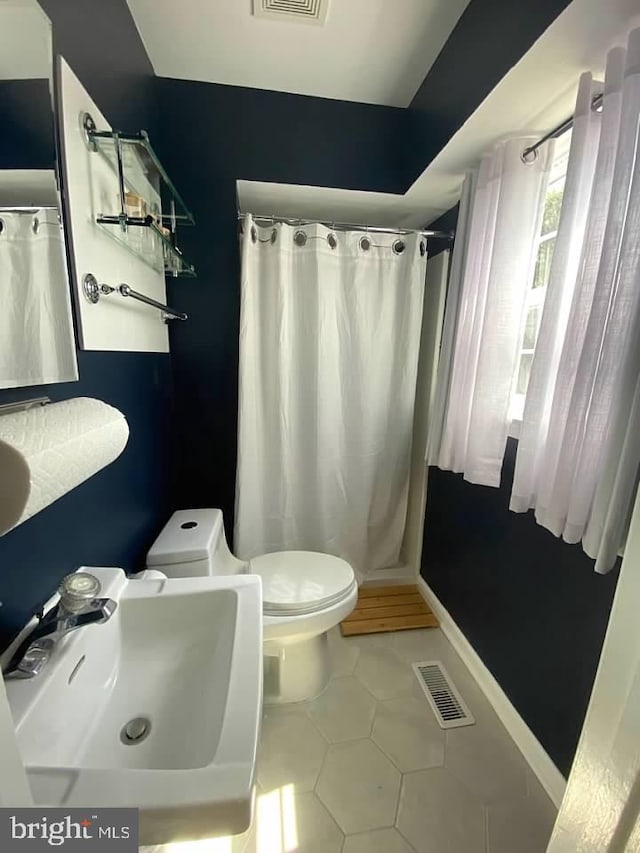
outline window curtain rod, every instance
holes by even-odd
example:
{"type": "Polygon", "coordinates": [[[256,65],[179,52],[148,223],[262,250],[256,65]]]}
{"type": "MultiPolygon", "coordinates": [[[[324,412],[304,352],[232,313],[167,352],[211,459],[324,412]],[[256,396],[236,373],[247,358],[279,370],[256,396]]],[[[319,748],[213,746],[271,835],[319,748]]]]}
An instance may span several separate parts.
{"type": "MultiPolygon", "coordinates": [[[[539,148],[548,141],[559,137],[574,126],[574,117],[573,115],[550,131],[532,145],[524,149],[521,156],[524,162],[531,162],[535,157],[539,148]],[[534,155],[533,159],[531,155],[534,155]]],[[[591,105],[591,109],[597,112],[601,111],[604,95],[598,93],[592,100],[591,105]]]]}
{"type": "MultiPolygon", "coordinates": [[[[297,225],[301,226],[315,224],[321,224],[333,230],[347,231],[352,230],[359,230],[367,232],[404,235],[416,233],[427,238],[434,238],[452,240],[455,235],[453,231],[444,231],[424,229],[408,229],[375,227],[360,224],[303,219],[261,215],[253,215],[255,222],[276,223],[281,223],[293,226],[297,225]]],[[[238,221],[243,220],[245,214],[238,211],[238,221]]]]}

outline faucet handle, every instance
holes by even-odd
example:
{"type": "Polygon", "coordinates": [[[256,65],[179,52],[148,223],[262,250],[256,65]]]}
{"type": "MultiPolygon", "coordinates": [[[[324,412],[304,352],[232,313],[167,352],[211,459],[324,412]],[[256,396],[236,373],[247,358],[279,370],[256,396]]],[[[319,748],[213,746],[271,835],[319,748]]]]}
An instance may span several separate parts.
{"type": "Polygon", "coordinates": [[[63,578],[58,589],[60,597],[60,608],[68,613],[80,613],[95,599],[99,596],[101,589],[100,581],[90,573],[82,572],[76,572],[68,575],[63,578]]]}
{"type": "Polygon", "coordinates": [[[54,644],[50,638],[42,638],[30,644],[17,665],[6,673],[6,678],[19,679],[27,679],[32,678],[39,674],[50,659],[54,644]]]}

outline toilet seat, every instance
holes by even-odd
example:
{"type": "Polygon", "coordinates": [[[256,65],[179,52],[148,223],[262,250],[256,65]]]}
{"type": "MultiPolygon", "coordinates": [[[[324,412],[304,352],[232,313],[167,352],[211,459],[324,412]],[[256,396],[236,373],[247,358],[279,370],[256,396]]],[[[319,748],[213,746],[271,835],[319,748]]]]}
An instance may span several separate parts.
{"type": "Polygon", "coordinates": [[[353,569],[346,561],[331,555],[305,551],[283,551],[259,556],[249,561],[248,572],[261,576],[263,591],[263,613],[270,616],[298,616],[317,612],[333,605],[349,595],[356,585],[353,569]]]}
{"type": "Polygon", "coordinates": [[[158,582],[160,573],[170,578],[208,577],[254,573],[261,577],[263,589],[263,612],[264,700],[266,704],[308,701],[321,693],[329,681],[332,671],[328,633],[353,611],[357,602],[358,588],[353,569],[346,561],[330,555],[306,551],[286,551],[258,556],[252,560],[238,559],[230,551],[225,534],[221,509],[206,508],[175,511],[148,552],[146,565],[158,582]]]}

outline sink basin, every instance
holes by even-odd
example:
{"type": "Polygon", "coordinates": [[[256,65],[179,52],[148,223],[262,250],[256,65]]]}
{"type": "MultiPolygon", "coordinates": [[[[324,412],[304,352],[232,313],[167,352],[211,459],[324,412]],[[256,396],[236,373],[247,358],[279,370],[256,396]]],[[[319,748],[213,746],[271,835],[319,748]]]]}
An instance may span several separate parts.
{"type": "Polygon", "coordinates": [[[83,568],[101,580],[103,596],[116,600],[118,607],[108,622],[84,627],[62,638],[44,670],[32,680],[8,680],[6,685],[20,749],[36,804],[52,806],[137,806],[140,810],[140,844],[154,844],[245,832],[250,824],[262,697],[262,613],[260,579],[250,575],[162,580],[128,578],[120,568],[83,568]]]}

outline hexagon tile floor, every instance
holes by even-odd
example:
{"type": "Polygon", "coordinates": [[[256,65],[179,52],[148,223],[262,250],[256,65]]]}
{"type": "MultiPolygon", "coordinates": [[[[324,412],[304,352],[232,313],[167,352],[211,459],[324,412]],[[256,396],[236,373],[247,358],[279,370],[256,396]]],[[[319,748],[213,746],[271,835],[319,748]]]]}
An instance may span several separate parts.
{"type": "Polygon", "coordinates": [[[329,635],[335,675],[324,693],[314,701],[297,705],[265,708],[257,775],[258,797],[255,825],[243,836],[155,848],[166,853],[544,853],[556,815],[554,807],[471,676],[439,629],[421,630],[343,638],[337,628],[329,635]],[[410,667],[411,661],[441,659],[477,720],[474,726],[441,731],[410,667]]]}

